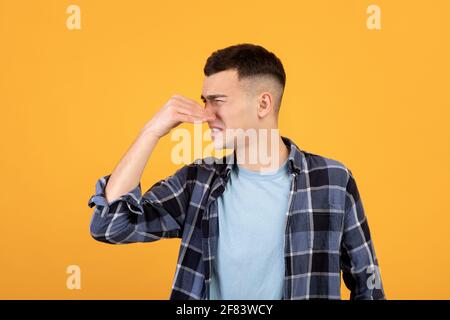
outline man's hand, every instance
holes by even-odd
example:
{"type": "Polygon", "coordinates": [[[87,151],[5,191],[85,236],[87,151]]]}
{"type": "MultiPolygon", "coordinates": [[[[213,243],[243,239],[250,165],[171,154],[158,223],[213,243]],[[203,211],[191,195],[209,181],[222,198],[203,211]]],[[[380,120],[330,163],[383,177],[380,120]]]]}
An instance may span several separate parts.
{"type": "Polygon", "coordinates": [[[177,94],[171,97],[167,102],[153,117],[145,126],[143,130],[155,136],[155,137],[160,138],[168,133],[173,128],[184,122],[188,122],[193,123],[197,121],[201,122],[215,119],[215,115],[204,108],[194,100],[188,98],[177,94]]]}
{"type": "Polygon", "coordinates": [[[195,101],[179,95],[173,95],[167,102],[145,125],[129,149],[117,165],[110,177],[105,189],[106,197],[108,204],[138,185],[145,167],[159,139],[166,134],[173,128],[184,122],[207,121],[215,119],[215,115],[209,112],[195,101]]]}

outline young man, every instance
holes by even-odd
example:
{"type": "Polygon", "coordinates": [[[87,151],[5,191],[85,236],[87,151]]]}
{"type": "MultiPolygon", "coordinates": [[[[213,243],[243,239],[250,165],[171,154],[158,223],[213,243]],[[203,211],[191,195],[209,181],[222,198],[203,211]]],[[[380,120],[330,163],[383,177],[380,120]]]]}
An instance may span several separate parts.
{"type": "Polygon", "coordinates": [[[278,134],[278,118],[286,77],[282,63],[275,55],[260,46],[249,44],[239,44],[216,51],[208,59],[204,68],[205,77],[201,97],[205,104],[204,108],[195,101],[175,94],[145,126],[112,173],[97,180],[96,193],[89,200],[89,207],[96,205],[90,225],[91,236],[98,241],[115,244],[155,241],[164,238],[182,238],[170,299],[340,299],[340,278],[342,270],[345,284],[351,291],[351,299],[385,299],[376,256],[364,210],[352,172],[340,162],[301,150],[292,140],[278,134]],[[211,130],[215,148],[234,148],[233,152],[218,161],[209,157],[185,165],[169,177],[158,182],[142,195],[140,181],[145,166],[158,140],[181,122],[207,121],[211,130]],[[242,132],[253,131],[257,133],[271,131],[265,135],[242,136],[242,132]],[[261,150],[267,155],[268,162],[253,156],[261,150]]]}

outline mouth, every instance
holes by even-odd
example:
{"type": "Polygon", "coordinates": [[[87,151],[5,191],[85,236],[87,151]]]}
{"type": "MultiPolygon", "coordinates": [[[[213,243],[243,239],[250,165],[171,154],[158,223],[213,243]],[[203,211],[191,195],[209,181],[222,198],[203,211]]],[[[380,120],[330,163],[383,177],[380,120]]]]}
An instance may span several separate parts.
{"type": "Polygon", "coordinates": [[[214,134],[216,134],[224,131],[224,129],[225,128],[214,125],[209,125],[210,130],[211,128],[211,133],[214,134]]]}
{"type": "Polygon", "coordinates": [[[223,130],[222,128],[212,127],[211,130],[212,133],[215,134],[223,131],[223,130]]]}

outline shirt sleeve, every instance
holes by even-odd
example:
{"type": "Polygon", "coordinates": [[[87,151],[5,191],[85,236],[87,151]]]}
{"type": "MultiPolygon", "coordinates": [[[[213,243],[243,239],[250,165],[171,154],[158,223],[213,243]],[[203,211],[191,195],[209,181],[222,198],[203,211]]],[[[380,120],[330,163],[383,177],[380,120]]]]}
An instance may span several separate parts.
{"type": "Polygon", "coordinates": [[[184,222],[190,198],[190,190],[187,177],[191,165],[185,165],[171,176],[157,182],[142,196],[141,191],[141,183],[125,194],[109,203],[105,196],[105,189],[111,175],[104,176],[97,180],[95,194],[91,196],[88,202],[89,207],[95,207],[90,223],[90,233],[93,238],[102,242],[114,244],[123,244],[141,242],[150,242],[165,238],[180,238],[183,232],[184,222]]]}
{"type": "Polygon", "coordinates": [[[346,194],[343,239],[341,245],[341,267],[343,274],[344,283],[351,292],[350,300],[364,299],[367,300],[386,299],[380,273],[379,266],[369,228],[368,222],[360,195],[354,178],[352,173],[348,168],[349,176],[346,188],[346,194]]]}

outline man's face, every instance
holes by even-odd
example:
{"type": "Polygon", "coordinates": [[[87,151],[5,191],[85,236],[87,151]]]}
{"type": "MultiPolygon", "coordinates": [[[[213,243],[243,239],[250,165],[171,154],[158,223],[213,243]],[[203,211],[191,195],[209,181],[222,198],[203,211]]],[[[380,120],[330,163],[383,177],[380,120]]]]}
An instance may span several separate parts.
{"type": "MultiPolygon", "coordinates": [[[[215,114],[216,120],[208,122],[215,149],[229,148],[233,148],[235,139],[233,135],[225,137],[225,129],[243,129],[244,131],[250,128],[257,128],[257,105],[258,101],[252,94],[246,79],[239,81],[237,70],[230,69],[205,77],[203,84],[202,95],[202,99],[205,104],[205,108],[215,114]]],[[[227,130],[228,133],[234,130],[227,130]]]]}

